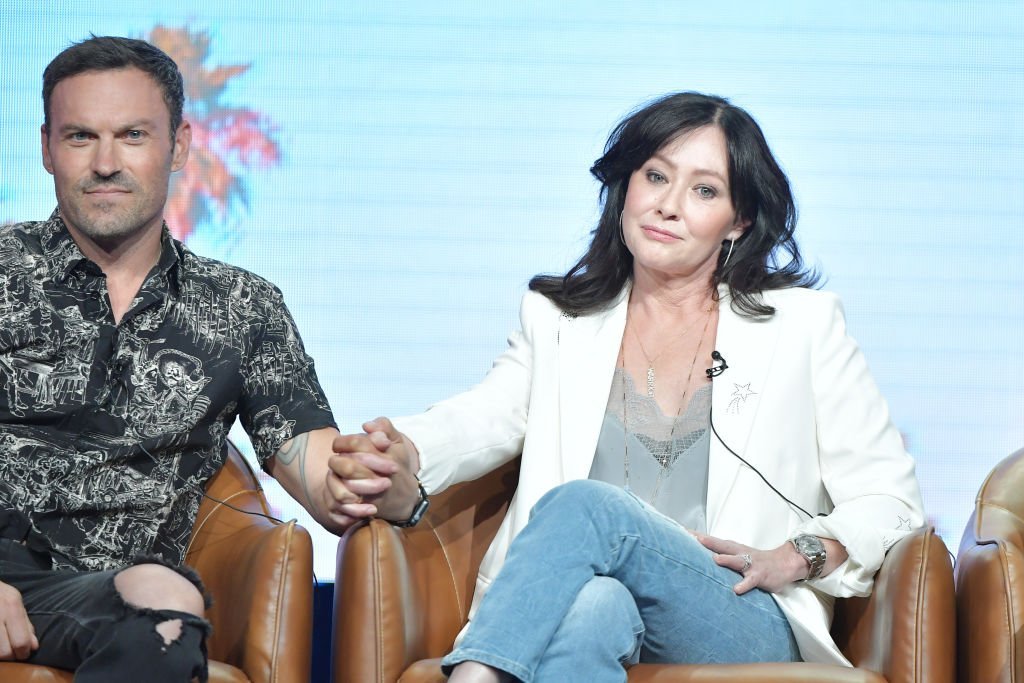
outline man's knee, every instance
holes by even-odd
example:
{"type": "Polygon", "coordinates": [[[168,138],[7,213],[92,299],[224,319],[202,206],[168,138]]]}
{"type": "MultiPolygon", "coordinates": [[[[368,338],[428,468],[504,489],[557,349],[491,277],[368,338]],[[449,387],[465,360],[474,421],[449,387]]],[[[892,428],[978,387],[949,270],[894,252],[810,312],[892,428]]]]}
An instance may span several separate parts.
{"type": "Polygon", "coordinates": [[[205,610],[205,600],[199,589],[189,580],[173,569],[159,564],[145,563],[129,567],[117,573],[114,578],[115,588],[127,604],[134,607],[156,610],[172,610],[202,616],[205,610]]]}

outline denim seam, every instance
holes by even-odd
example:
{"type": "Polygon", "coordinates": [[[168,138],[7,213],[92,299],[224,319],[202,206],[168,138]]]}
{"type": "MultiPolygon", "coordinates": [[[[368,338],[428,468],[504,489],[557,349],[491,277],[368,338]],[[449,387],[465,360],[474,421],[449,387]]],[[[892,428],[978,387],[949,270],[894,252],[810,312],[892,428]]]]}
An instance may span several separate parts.
{"type": "Polygon", "coordinates": [[[486,651],[469,648],[460,648],[445,658],[447,666],[454,666],[466,661],[475,661],[501,670],[519,679],[524,683],[533,683],[533,672],[528,670],[516,661],[506,659],[486,651]],[[456,657],[458,661],[447,663],[451,657],[456,657]]]}

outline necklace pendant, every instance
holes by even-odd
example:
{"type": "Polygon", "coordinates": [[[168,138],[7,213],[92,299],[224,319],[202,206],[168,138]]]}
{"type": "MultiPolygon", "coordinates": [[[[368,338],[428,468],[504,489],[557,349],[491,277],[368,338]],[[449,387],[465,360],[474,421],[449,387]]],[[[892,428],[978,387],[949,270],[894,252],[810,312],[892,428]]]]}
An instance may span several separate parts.
{"type": "Polygon", "coordinates": [[[647,391],[648,397],[653,399],[655,394],[654,384],[655,380],[655,375],[653,366],[649,366],[647,370],[647,391]]]}

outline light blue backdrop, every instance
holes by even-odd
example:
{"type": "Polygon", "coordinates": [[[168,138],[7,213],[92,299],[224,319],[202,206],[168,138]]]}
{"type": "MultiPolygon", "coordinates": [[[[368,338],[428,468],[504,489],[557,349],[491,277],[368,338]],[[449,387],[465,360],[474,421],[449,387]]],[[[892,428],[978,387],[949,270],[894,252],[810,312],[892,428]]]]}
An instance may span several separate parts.
{"type": "MultiPolygon", "coordinates": [[[[284,290],[344,431],[377,414],[408,414],[476,382],[503,347],[528,277],[540,271],[563,271],[581,251],[597,214],[596,185],[587,172],[615,121],[639,103],[669,90],[694,89],[728,96],[755,114],[794,184],[801,213],[798,234],[807,255],[846,302],[851,331],[860,341],[918,464],[929,517],[954,551],[982,478],[996,461],[1024,444],[1024,237],[1024,4],[991,0],[736,3],[653,2],[347,2],[329,3],[195,2],[41,3],[36,0],[0,0],[3,39],[0,43],[0,221],[44,218],[54,206],[52,183],[39,162],[41,70],[60,49],[90,33],[145,37],[157,25],[208,32],[211,50],[205,66],[249,64],[249,71],[230,79],[218,102],[259,111],[282,155],[278,164],[239,170],[247,198],[197,226],[188,241],[194,249],[264,274],[284,290]]],[[[317,535],[317,574],[332,578],[335,538],[317,535]]],[[[280,513],[311,523],[280,494],[280,513]]]]}

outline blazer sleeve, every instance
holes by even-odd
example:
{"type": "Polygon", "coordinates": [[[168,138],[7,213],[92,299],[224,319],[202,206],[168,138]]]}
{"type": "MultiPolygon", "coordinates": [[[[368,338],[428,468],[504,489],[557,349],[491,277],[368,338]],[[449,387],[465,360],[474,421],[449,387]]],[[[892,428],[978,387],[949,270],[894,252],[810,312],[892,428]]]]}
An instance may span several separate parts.
{"type": "Polygon", "coordinates": [[[834,507],[828,515],[820,515],[799,525],[795,533],[808,533],[837,540],[846,548],[850,558],[827,576],[808,582],[814,589],[839,597],[867,595],[886,552],[901,538],[924,524],[923,507],[913,459],[905,450],[901,436],[891,420],[887,405],[869,371],[866,360],[855,342],[848,334],[842,305],[835,295],[821,292],[822,311],[813,316],[812,331],[811,363],[819,462],[822,482],[834,507]]]}
{"type": "MultiPolygon", "coordinates": [[[[537,327],[551,317],[552,306],[545,297],[528,292],[523,299],[520,311],[521,328],[508,336],[508,349],[496,359],[491,369],[481,382],[467,391],[437,403],[420,415],[398,418],[392,422],[413,441],[420,453],[419,477],[428,493],[438,493],[454,483],[476,479],[515,457],[521,453],[528,419],[533,367],[534,334],[537,327]]],[[[557,324],[557,313],[553,319],[557,324]]]]}

